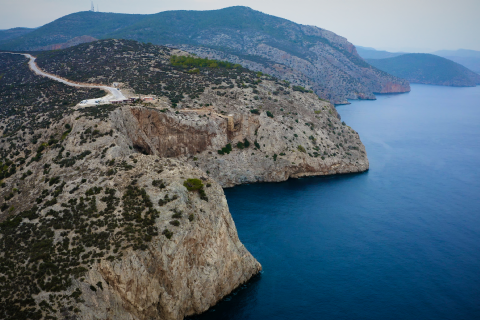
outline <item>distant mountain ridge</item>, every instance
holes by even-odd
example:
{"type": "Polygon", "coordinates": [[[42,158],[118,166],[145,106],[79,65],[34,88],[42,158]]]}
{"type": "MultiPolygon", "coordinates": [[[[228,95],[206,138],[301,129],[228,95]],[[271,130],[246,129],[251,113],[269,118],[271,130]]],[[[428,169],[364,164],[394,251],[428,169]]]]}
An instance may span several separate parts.
{"type": "Polygon", "coordinates": [[[18,27],[20,28],[15,28],[4,30],[0,30],[0,43],[1,41],[5,41],[16,38],[29,33],[35,30],[34,28],[22,28],[18,27]]]}
{"type": "Polygon", "coordinates": [[[226,60],[241,64],[251,69],[264,72],[300,85],[310,87],[320,96],[337,104],[348,103],[347,99],[375,99],[374,93],[406,92],[410,90],[408,82],[390,75],[371,66],[358,55],[355,47],[344,38],[318,27],[300,25],[284,19],[272,16],[244,7],[232,7],[210,11],[170,11],[149,15],[136,15],[90,12],[80,12],[63,17],[32,32],[7,41],[0,41],[0,50],[41,50],[49,46],[63,44],[76,37],[89,36],[98,39],[114,38],[136,40],[142,42],[177,47],[204,57],[226,60]]]}
{"type": "Polygon", "coordinates": [[[480,74],[480,51],[461,49],[457,50],[442,50],[434,52],[433,54],[449,59],[466,67],[475,72],[480,74]]]}
{"type": "Polygon", "coordinates": [[[384,71],[414,83],[428,84],[450,86],[475,86],[480,83],[480,75],[453,61],[431,54],[425,54],[418,53],[414,54],[404,54],[393,58],[377,59],[366,59],[369,63],[384,71]]]}
{"type": "MultiPolygon", "coordinates": [[[[476,73],[480,74],[480,51],[461,49],[457,50],[441,50],[433,52],[432,54],[448,59],[462,65],[467,68],[476,73]]],[[[399,56],[408,53],[406,52],[392,52],[377,50],[373,48],[364,47],[356,45],[356,47],[359,55],[364,59],[380,59],[391,58],[399,56]]]]}
{"type": "Polygon", "coordinates": [[[391,52],[379,50],[377,50],[373,48],[369,48],[356,45],[357,53],[364,59],[379,59],[390,58],[398,56],[399,56],[406,53],[404,52],[391,52]]]}

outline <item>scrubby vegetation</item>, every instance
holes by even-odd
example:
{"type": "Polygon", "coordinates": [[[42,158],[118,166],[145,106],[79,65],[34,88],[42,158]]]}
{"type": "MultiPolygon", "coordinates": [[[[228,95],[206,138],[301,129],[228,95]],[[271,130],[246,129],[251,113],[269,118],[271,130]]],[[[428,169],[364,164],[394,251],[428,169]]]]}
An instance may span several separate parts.
{"type": "Polygon", "coordinates": [[[168,97],[174,107],[187,97],[195,100],[209,85],[220,85],[224,82],[224,87],[232,88],[235,86],[246,87],[259,81],[256,73],[242,67],[228,62],[192,57],[171,55],[171,49],[127,40],[103,40],[93,44],[85,44],[59,51],[43,52],[38,55],[37,63],[41,67],[50,72],[75,81],[108,84],[114,82],[122,82],[133,88],[136,93],[168,97]]]}
{"type": "Polygon", "coordinates": [[[229,154],[233,149],[232,150],[232,146],[230,143],[228,144],[223,148],[222,149],[217,151],[219,155],[229,154]]]}
{"type": "Polygon", "coordinates": [[[207,201],[208,201],[208,198],[204,189],[204,186],[201,180],[199,179],[186,179],[188,180],[184,181],[184,186],[186,187],[188,191],[198,191],[201,199],[207,201]]]}
{"type": "Polygon", "coordinates": [[[0,74],[4,75],[0,81],[0,125],[0,132],[3,132],[3,136],[10,136],[20,130],[30,132],[40,128],[46,128],[53,122],[63,118],[67,114],[72,112],[71,107],[83,100],[103,96],[107,93],[98,89],[80,89],[68,86],[53,80],[35,75],[29,68],[27,63],[28,59],[20,55],[4,54],[0,54],[0,74]]]}
{"type": "Polygon", "coordinates": [[[173,55],[170,57],[170,61],[173,66],[188,68],[206,68],[204,67],[213,68],[225,68],[229,69],[236,68],[242,68],[242,66],[238,64],[233,64],[229,62],[223,61],[213,60],[206,58],[200,58],[189,56],[179,56],[173,55]]]}
{"type": "MultiPolygon", "coordinates": [[[[66,295],[62,293],[72,284],[72,278],[80,279],[92,264],[103,259],[112,260],[120,258],[123,250],[130,247],[136,250],[146,250],[152,237],[159,234],[154,222],[159,213],[154,209],[146,191],[135,185],[134,180],[120,199],[114,189],[92,188],[86,191],[84,196],[61,204],[62,209],[58,211],[51,209],[44,215],[39,214],[42,207],[34,207],[0,223],[0,250],[3,254],[0,264],[0,315],[1,319],[40,319],[42,312],[38,310],[32,296],[43,291],[52,292],[47,303],[53,309],[60,310],[81,299],[81,294],[66,295]],[[106,208],[100,212],[96,207],[99,201],[106,204],[106,208]],[[121,216],[115,215],[114,212],[119,206],[124,208],[121,216]]],[[[48,181],[52,189],[45,189],[46,193],[56,199],[64,190],[60,178],[54,177],[48,181]]],[[[43,208],[51,206],[45,203],[43,208]]]]}

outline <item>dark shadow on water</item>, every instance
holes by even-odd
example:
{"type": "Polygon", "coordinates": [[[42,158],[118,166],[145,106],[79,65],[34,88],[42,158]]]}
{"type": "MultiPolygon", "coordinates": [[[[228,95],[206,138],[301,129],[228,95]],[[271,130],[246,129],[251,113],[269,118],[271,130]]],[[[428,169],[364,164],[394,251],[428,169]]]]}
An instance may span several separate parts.
{"type": "Polygon", "coordinates": [[[307,185],[317,184],[323,181],[330,181],[334,180],[338,181],[345,180],[349,180],[362,175],[368,175],[369,169],[365,170],[367,171],[359,172],[347,173],[330,175],[308,176],[296,178],[290,178],[284,181],[276,182],[263,182],[251,183],[243,184],[227,188],[223,188],[227,195],[228,191],[248,186],[276,185],[298,184],[297,187],[302,184],[307,185]]]}
{"type": "Polygon", "coordinates": [[[258,287],[260,281],[263,273],[263,271],[254,276],[248,281],[235,289],[228,295],[226,296],[215,305],[203,313],[202,314],[186,317],[185,320],[221,319],[230,319],[233,312],[237,320],[240,313],[247,308],[251,308],[257,295],[258,287]]]}

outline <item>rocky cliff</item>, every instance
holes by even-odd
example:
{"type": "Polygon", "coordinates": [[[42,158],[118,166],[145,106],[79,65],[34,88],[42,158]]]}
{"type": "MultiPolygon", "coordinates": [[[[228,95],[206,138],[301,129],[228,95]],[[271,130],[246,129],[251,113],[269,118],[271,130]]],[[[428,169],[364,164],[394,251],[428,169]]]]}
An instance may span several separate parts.
{"type": "Polygon", "coordinates": [[[222,189],[217,182],[204,172],[178,160],[143,154],[132,148],[134,142],[117,130],[109,115],[116,107],[110,106],[76,109],[69,103],[97,95],[99,90],[83,90],[83,96],[74,91],[80,91],[31,74],[23,57],[0,55],[3,77],[0,83],[0,98],[5,106],[1,120],[0,167],[0,319],[39,319],[56,317],[60,319],[181,319],[185,316],[203,312],[261,270],[261,266],[241,244],[222,189]],[[11,90],[12,86],[26,88],[22,100],[11,90]]]}
{"type": "Polygon", "coordinates": [[[147,154],[156,154],[163,157],[185,157],[192,165],[200,167],[224,186],[261,181],[280,181],[304,175],[321,175],[364,171],[368,169],[368,161],[364,147],[355,131],[340,120],[333,105],[321,99],[309,90],[261,73],[256,73],[244,68],[227,64],[223,67],[211,67],[212,62],[196,58],[184,61],[186,53],[166,48],[142,44],[131,41],[107,40],[79,46],[59,52],[46,53],[38,57],[38,63],[48,71],[76,81],[110,83],[115,79],[136,92],[156,94],[158,99],[147,108],[129,109],[115,112],[117,128],[134,141],[137,149],[147,154]],[[219,152],[228,145],[232,146],[228,152],[219,152]],[[195,68],[197,63],[205,63],[205,67],[195,68]],[[172,55],[179,58],[172,63],[172,55]],[[233,125],[228,127],[229,118],[233,125]]]}
{"type": "Polygon", "coordinates": [[[76,103],[99,94],[97,89],[74,89],[31,74],[23,57],[1,55],[0,101],[6,107],[2,109],[0,151],[0,317],[6,319],[58,317],[68,319],[181,319],[185,316],[203,312],[261,270],[261,266],[239,241],[222,188],[248,182],[285,180],[292,177],[366,171],[368,167],[367,155],[357,133],[341,121],[333,105],[321,99],[310,90],[225,62],[190,57],[185,52],[129,41],[107,40],[44,54],[38,57],[39,65],[51,72],[76,81],[110,84],[115,81],[128,96],[151,93],[155,100],[127,105],[105,105],[89,107],[76,103]]]}
{"type": "MultiPolygon", "coordinates": [[[[133,143],[114,128],[110,121],[103,121],[79,112],[74,113],[43,132],[35,131],[35,135],[40,135],[37,149],[36,159],[28,158],[26,150],[35,150],[35,146],[22,150],[19,155],[3,165],[16,166],[16,173],[3,179],[0,233],[0,275],[1,287],[0,314],[3,319],[40,318],[50,315],[60,318],[94,319],[181,319],[185,316],[203,312],[260,271],[261,267],[240,242],[221,187],[202,171],[182,162],[139,153],[128,147],[133,143]],[[200,190],[188,191],[184,184],[189,179],[199,179],[204,186],[200,190]],[[22,164],[19,158],[27,158],[27,162],[22,164]]],[[[5,151],[5,142],[1,146],[5,151]]]]}

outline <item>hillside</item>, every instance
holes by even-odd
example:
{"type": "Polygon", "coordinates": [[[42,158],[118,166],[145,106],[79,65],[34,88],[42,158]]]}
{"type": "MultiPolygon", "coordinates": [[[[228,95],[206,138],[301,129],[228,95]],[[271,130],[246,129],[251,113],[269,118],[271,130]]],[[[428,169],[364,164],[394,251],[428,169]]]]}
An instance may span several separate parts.
{"type": "Polygon", "coordinates": [[[480,74],[480,51],[460,49],[458,50],[443,50],[434,52],[433,54],[446,58],[460,64],[477,73],[480,74]]]}
{"type": "Polygon", "coordinates": [[[431,84],[435,85],[454,86],[475,86],[480,83],[480,75],[477,74],[463,66],[450,60],[431,54],[405,54],[397,57],[382,59],[367,59],[369,63],[384,71],[392,74],[400,78],[404,78],[413,83],[431,84]]]}
{"type": "Polygon", "coordinates": [[[290,21],[258,12],[246,7],[231,7],[225,9],[209,11],[169,11],[151,15],[127,15],[110,13],[80,12],[63,17],[38,29],[31,33],[12,40],[0,42],[0,48],[6,50],[39,50],[52,45],[60,45],[76,37],[85,35],[100,39],[112,38],[123,39],[131,39],[147,43],[175,46],[203,57],[213,58],[238,63],[253,70],[264,72],[293,83],[312,88],[318,95],[335,103],[347,103],[347,99],[374,99],[374,93],[404,92],[409,91],[408,83],[369,66],[356,52],[355,47],[344,38],[324,29],[296,24],[290,21]]]}
{"type": "Polygon", "coordinates": [[[0,44],[2,41],[6,41],[8,40],[17,38],[27,34],[35,30],[36,29],[30,28],[11,28],[13,29],[1,30],[0,31],[0,44]]]}
{"type": "Polygon", "coordinates": [[[92,107],[76,104],[82,100],[103,95],[96,89],[75,89],[32,74],[22,56],[0,54],[0,98],[3,106],[0,124],[0,318],[5,319],[179,319],[205,311],[261,270],[261,266],[240,242],[221,187],[257,181],[282,181],[292,177],[366,171],[369,167],[365,149],[357,133],[340,120],[333,106],[305,89],[230,63],[190,57],[182,51],[126,40],[102,40],[62,50],[42,53],[38,58],[40,67],[70,79],[107,84],[118,83],[124,94],[133,98],[140,93],[156,95],[156,100],[125,105],[101,105],[92,107]]]}

